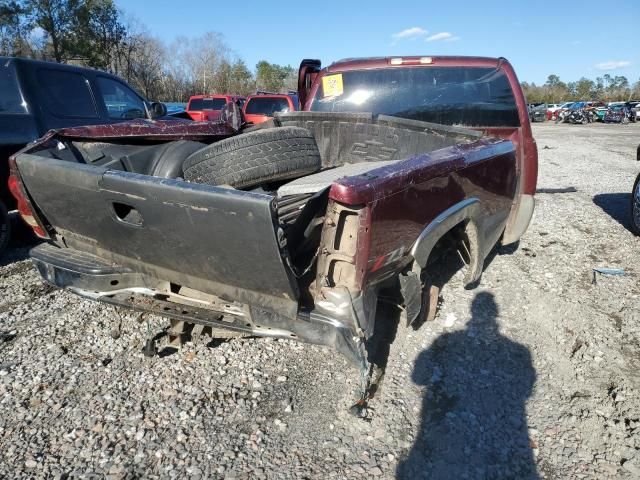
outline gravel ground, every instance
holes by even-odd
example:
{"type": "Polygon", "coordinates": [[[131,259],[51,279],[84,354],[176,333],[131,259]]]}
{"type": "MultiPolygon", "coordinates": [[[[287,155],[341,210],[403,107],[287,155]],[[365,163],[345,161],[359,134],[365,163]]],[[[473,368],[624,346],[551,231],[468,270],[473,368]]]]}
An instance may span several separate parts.
{"type": "MultiPolygon", "coordinates": [[[[43,285],[27,258],[27,246],[15,245],[0,261],[0,478],[318,478],[640,478],[640,305],[638,285],[640,241],[627,230],[629,192],[638,169],[634,151],[640,140],[640,125],[533,125],[540,152],[539,194],[533,223],[514,254],[497,254],[487,267],[478,290],[462,290],[460,273],[442,290],[443,302],[437,320],[415,331],[400,327],[390,353],[386,378],[364,421],[347,413],[358,375],[341,357],[326,348],[270,339],[243,339],[197,343],[149,360],[141,352],[147,328],[133,314],[85,300],[43,285]],[[625,276],[593,276],[593,266],[624,268],[625,276]]],[[[154,329],[166,322],[153,317],[154,329]]]]}

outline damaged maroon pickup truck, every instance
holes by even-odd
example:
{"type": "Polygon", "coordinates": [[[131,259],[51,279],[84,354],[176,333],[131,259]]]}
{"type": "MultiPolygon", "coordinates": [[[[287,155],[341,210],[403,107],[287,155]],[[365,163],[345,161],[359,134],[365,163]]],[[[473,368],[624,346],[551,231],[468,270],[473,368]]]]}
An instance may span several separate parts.
{"type": "Polygon", "coordinates": [[[450,247],[461,251],[466,264],[465,284],[472,285],[479,280],[485,259],[497,243],[516,243],[532,218],[537,171],[537,150],[531,134],[526,103],[511,65],[504,59],[460,57],[405,57],[340,61],[323,70],[318,61],[304,60],[300,69],[299,92],[305,111],[282,114],[263,124],[237,133],[221,125],[198,137],[152,125],[73,128],[53,132],[12,158],[12,189],[22,206],[37,222],[39,235],[49,240],[31,251],[32,258],[45,280],[82,296],[171,318],[174,325],[294,339],[331,346],[351,360],[366,379],[372,368],[367,350],[376,322],[386,322],[376,312],[381,291],[394,291],[409,324],[418,324],[435,311],[429,275],[439,253],[450,247]]]}

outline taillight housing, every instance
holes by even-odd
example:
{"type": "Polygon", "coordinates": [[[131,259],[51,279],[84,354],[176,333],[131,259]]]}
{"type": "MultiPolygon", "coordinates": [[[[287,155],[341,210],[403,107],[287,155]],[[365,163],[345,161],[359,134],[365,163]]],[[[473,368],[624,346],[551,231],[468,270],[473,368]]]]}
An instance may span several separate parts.
{"type": "Polygon", "coordinates": [[[24,221],[29,225],[37,236],[44,239],[49,239],[50,237],[43,223],[36,214],[34,209],[23,185],[14,158],[10,157],[9,161],[10,173],[8,180],[8,186],[11,193],[16,198],[19,213],[24,221]]]}

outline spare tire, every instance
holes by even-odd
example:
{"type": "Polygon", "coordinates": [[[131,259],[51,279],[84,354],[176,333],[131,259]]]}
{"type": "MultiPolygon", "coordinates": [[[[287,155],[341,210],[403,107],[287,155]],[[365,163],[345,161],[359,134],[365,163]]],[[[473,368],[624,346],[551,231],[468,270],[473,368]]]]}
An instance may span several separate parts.
{"type": "Polygon", "coordinates": [[[212,185],[228,185],[238,188],[244,188],[303,176],[318,171],[321,166],[320,155],[313,136],[309,130],[298,127],[279,127],[259,130],[225,139],[207,146],[187,157],[183,165],[184,177],[187,181],[212,185]]]}

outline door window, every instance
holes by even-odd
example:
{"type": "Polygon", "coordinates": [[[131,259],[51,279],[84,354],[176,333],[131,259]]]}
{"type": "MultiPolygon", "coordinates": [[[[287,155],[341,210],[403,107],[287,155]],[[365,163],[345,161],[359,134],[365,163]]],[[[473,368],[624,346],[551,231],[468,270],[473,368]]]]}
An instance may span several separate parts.
{"type": "Polygon", "coordinates": [[[97,81],[110,119],[125,119],[146,118],[146,111],[143,99],[132,90],[121,82],[105,77],[97,77],[97,81]]]}

